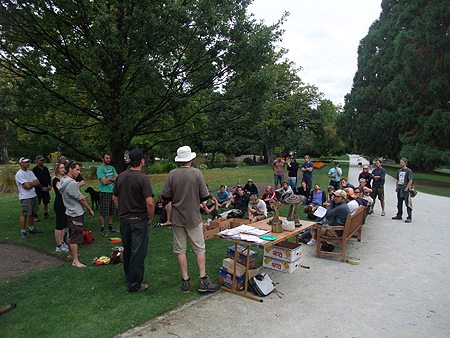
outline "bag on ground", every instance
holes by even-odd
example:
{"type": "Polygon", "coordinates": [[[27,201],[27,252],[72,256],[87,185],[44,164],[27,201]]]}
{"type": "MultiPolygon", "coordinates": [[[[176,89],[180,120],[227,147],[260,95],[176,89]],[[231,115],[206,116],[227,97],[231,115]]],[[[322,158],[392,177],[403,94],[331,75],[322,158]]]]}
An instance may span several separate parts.
{"type": "Polygon", "coordinates": [[[258,296],[266,296],[272,292],[276,287],[276,285],[270,278],[266,273],[261,273],[253,277],[249,280],[249,287],[251,292],[258,296]]]}

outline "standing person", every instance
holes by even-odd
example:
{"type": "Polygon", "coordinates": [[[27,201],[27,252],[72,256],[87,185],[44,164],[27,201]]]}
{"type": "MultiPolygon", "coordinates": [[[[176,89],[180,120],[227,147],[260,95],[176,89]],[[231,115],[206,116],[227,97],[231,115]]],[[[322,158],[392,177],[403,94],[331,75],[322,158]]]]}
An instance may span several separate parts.
{"type": "Polygon", "coordinates": [[[58,188],[60,184],[60,181],[64,176],[66,172],[65,169],[65,165],[61,163],[57,163],[54,168],[53,172],[54,176],[52,183],[53,188],[55,192],[55,197],[54,208],[56,219],[55,235],[56,245],[57,245],[55,251],[58,252],[68,252],[69,248],[64,241],[64,234],[65,230],[68,226],[68,222],[66,212],[65,214],[66,209],[63,202],[61,193],[58,188]]]}
{"type": "Polygon", "coordinates": [[[100,203],[101,207],[99,220],[101,229],[101,237],[109,237],[105,230],[105,217],[107,217],[108,223],[108,232],[119,232],[118,230],[114,229],[112,225],[113,221],[113,216],[117,214],[117,209],[113,201],[113,190],[115,181],[118,175],[114,167],[110,165],[111,157],[109,153],[104,153],[102,156],[102,165],[98,168],[97,172],[97,176],[99,180],[100,184],[100,203]]]}
{"type": "Polygon", "coordinates": [[[406,223],[412,223],[412,207],[410,195],[410,188],[413,182],[413,174],[412,170],[407,167],[408,161],[405,157],[400,160],[401,169],[398,170],[397,175],[396,187],[397,197],[397,215],[391,218],[397,220],[401,220],[403,212],[403,200],[406,206],[407,212],[407,216],[406,223]]]}
{"type": "Polygon", "coordinates": [[[380,201],[382,211],[381,216],[385,216],[385,211],[384,190],[385,178],[386,174],[386,170],[382,166],[381,160],[377,160],[375,164],[376,168],[372,170],[373,183],[372,188],[372,195],[373,203],[371,207],[371,213],[373,211],[377,196],[380,201]]]}
{"type": "Polygon", "coordinates": [[[198,288],[199,292],[213,292],[217,291],[217,284],[212,284],[206,273],[206,262],[205,245],[201,215],[198,207],[201,202],[207,200],[209,194],[204,177],[200,170],[191,167],[191,162],[196,156],[189,146],[183,146],[177,149],[177,155],[174,161],[180,163],[180,167],[171,171],[168,175],[162,191],[163,198],[172,201],[172,209],[171,218],[173,233],[173,245],[174,251],[178,256],[178,260],[182,276],[182,283],[181,288],[183,292],[188,293],[190,289],[191,281],[188,273],[186,253],[188,237],[191,244],[192,249],[197,258],[197,263],[199,270],[200,280],[198,288]]]}
{"type": "MultiPolygon", "coordinates": [[[[48,168],[44,166],[45,158],[41,155],[37,155],[36,160],[37,164],[32,170],[34,174],[39,181],[41,185],[35,188],[38,199],[39,205],[43,200],[44,219],[54,219],[48,213],[48,205],[50,202],[51,179],[50,174],[48,168]]],[[[37,212],[34,216],[34,221],[37,222],[41,220],[38,217],[37,212]]]]}
{"type": "Polygon", "coordinates": [[[294,192],[296,189],[297,181],[297,177],[298,173],[299,165],[294,156],[291,156],[290,158],[290,162],[287,163],[288,169],[288,183],[291,187],[294,192]]]}
{"type": "Polygon", "coordinates": [[[343,169],[339,168],[339,163],[340,162],[336,161],[334,163],[334,168],[330,169],[330,170],[328,173],[328,177],[331,178],[330,185],[332,185],[335,189],[336,191],[340,189],[340,178],[342,175],[342,170],[343,169]]]}
{"type": "Polygon", "coordinates": [[[28,234],[38,234],[43,232],[34,228],[34,216],[39,210],[39,204],[35,189],[35,188],[41,185],[33,172],[28,170],[31,160],[25,157],[21,157],[19,161],[21,168],[15,175],[15,181],[19,192],[18,196],[21,204],[21,214],[20,221],[21,231],[20,238],[24,239],[28,238],[25,228],[26,221],[28,218],[29,229],[28,234]]]}
{"type": "Polygon", "coordinates": [[[273,163],[272,166],[274,174],[274,177],[275,191],[278,187],[278,183],[279,183],[281,188],[282,183],[284,180],[284,174],[285,166],[286,162],[282,159],[282,155],[280,153],[277,158],[273,163]]]}
{"type": "Polygon", "coordinates": [[[363,166],[363,171],[359,174],[358,179],[359,182],[361,179],[365,179],[366,183],[366,187],[370,188],[371,190],[371,182],[373,178],[373,176],[369,171],[369,167],[366,165],[363,166]]]}
{"type": "Polygon", "coordinates": [[[358,168],[361,170],[363,163],[364,158],[360,155],[359,156],[357,159],[358,168]]]}
{"type": "Polygon", "coordinates": [[[314,164],[310,161],[310,157],[309,155],[305,155],[304,160],[305,158],[305,162],[302,164],[301,169],[303,174],[302,181],[305,181],[307,184],[307,188],[312,191],[313,178],[313,174],[314,164]]]}
{"type": "MultiPolygon", "coordinates": [[[[85,185],[85,182],[81,174],[82,173],[80,173],[75,180],[77,180],[76,181],[80,188],[85,185]]],[[[58,163],[63,164],[64,164],[64,167],[67,162],[67,159],[64,155],[60,156],[59,161],[58,163]]]]}
{"type": "Polygon", "coordinates": [[[62,178],[58,187],[59,190],[62,194],[63,203],[66,208],[66,213],[68,220],[69,236],[70,240],[69,245],[69,251],[73,261],[72,265],[79,268],[87,267],[78,260],[78,245],[83,244],[83,237],[84,215],[85,209],[89,210],[90,217],[94,216],[94,212],[89,206],[86,201],[86,196],[82,194],[80,188],[75,179],[79,175],[82,163],[75,161],[68,161],[65,166],[67,175],[62,178]]]}
{"type": "Polygon", "coordinates": [[[125,277],[128,281],[127,286],[129,292],[140,292],[148,289],[148,284],[142,284],[145,268],[145,259],[147,255],[150,224],[154,217],[154,196],[149,178],[141,172],[145,164],[145,156],[142,150],[135,148],[129,154],[131,168],[123,172],[116,178],[113,193],[113,200],[119,212],[120,231],[123,243],[123,261],[125,277]]]}

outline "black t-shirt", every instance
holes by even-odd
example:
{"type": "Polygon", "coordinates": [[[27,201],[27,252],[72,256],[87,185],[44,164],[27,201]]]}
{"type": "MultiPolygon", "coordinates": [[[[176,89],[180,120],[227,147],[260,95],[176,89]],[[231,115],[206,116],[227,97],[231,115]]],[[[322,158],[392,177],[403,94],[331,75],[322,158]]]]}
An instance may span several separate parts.
{"type": "Polygon", "coordinates": [[[244,192],[250,192],[250,195],[258,195],[258,190],[255,184],[252,184],[251,188],[250,185],[247,183],[244,187],[244,192]]]}
{"type": "Polygon", "coordinates": [[[298,173],[299,166],[298,162],[290,162],[290,166],[288,166],[288,177],[297,177],[297,173],[298,173]]]}
{"type": "Polygon", "coordinates": [[[64,209],[65,211],[65,207],[63,203],[62,196],[56,185],[59,181],[60,183],[60,179],[56,177],[54,177],[52,183],[53,189],[55,193],[55,199],[54,206],[60,207],[64,209]]]}
{"type": "Polygon", "coordinates": [[[234,204],[235,208],[241,210],[245,214],[246,210],[247,212],[250,197],[246,194],[242,195],[244,196],[236,195],[236,196],[234,200],[234,204]]]}
{"type": "Polygon", "coordinates": [[[45,187],[51,186],[51,179],[48,168],[44,166],[43,167],[41,170],[38,166],[37,166],[32,169],[32,170],[36,177],[39,181],[42,186],[45,187]]]}
{"type": "Polygon", "coordinates": [[[138,170],[133,170],[129,169],[122,173],[117,177],[113,191],[114,196],[118,197],[119,210],[118,208],[119,216],[120,225],[140,223],[148,220],[148,216],[146,200],[149,197],[153,197],[153,193],[150,181],[148,177],[138,170]]]}

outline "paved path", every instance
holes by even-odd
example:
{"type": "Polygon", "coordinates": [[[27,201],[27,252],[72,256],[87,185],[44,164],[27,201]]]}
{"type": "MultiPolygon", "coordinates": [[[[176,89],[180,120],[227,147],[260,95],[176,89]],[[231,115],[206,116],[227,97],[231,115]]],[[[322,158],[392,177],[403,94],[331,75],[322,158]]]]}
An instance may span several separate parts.
{"type": "MultiPolygon", "coordinates": [[[[314,253],[315,247],[303,246],[303,264],[312,266],[310,270],[300,269],[291,274],[285,274],[265,269],[274,281],[279,283],[278,289],[285,296],[270,295],[261,303],[222,291],[160,319],[154,319],[132,332],[124,333],[120,337],[170,337],[174,334],[182,338],[195,337],[362,337],[450,337],[450,272],[448,260],[450,256],[449,211],[450,199],[421,193],[414,199],[413,220],[411,224],[390,219],[396,212],[395,180],[388,176],[385,188],[386,200],[386,216],[382,218],[379,200],[376,205],[374,214],[368,217],[362,233],[362,242],[349,241],[347,255],[360,258],[361,262],[358,266],[340,262],[338,259],[316,258],[314,253]]],[[[356,163],[356,156],[351,156],[349,182],[355,184],[359,173],[356,163]]]]}

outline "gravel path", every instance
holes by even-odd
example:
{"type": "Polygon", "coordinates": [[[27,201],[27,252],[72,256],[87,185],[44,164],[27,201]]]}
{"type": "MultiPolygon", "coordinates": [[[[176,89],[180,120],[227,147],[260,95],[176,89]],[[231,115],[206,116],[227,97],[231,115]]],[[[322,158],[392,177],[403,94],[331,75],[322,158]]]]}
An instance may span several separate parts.
{"type": "MultiPolygon", "coordinates": [[[[337,259],[315,258],[315,247],[304,246],[302,264],[311,266],[310,270],[300,269],[289,275],[264,269],[278,285],[277,289],[285,295],[280,298],[274,294],[270,295],[261,303],[222,291],[160,318],[155,319],[132,331],[119,335],[123,337],[168,337],[168,333],[181,337],[237,337],[241,336],[282,337],[450,337],[450,331],[450,295],[449,291],[450,271],[448,261],[450,255],[448,218],[450,199],[421,193],[414,199],[413,220],[411,224],[390,219],[396,212],[395,180],[388,176],[385,187],[386,203],[386,216],[382,217],[379,200],[376,205],[374,214],[368,217],[362,233],[362,242],[349,241],[347,255],[360,258],[361,262],[358,266],[341,262],[337,259]]],[[[356,156],[351,156],[349,178],[350,183],[356,183],[359,171],[356,165],[356,156]]]]}

